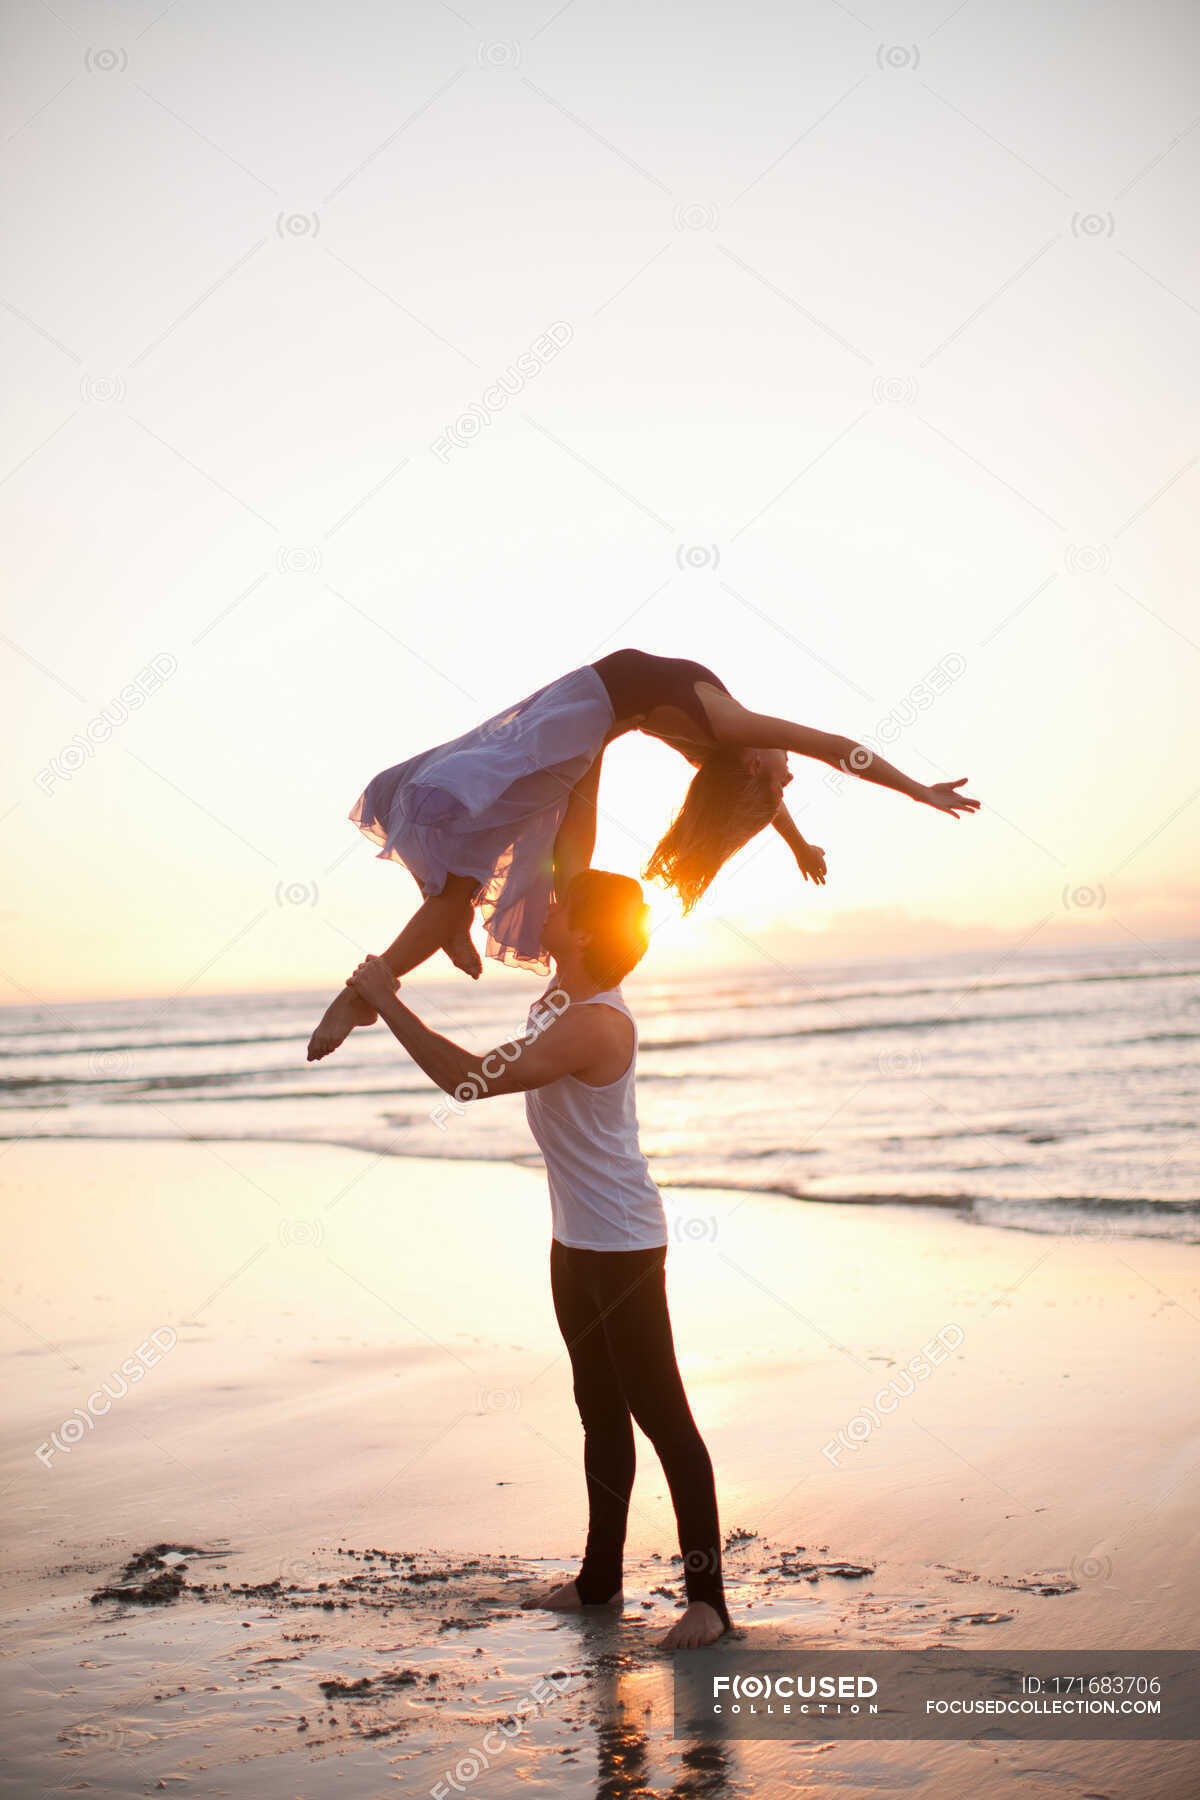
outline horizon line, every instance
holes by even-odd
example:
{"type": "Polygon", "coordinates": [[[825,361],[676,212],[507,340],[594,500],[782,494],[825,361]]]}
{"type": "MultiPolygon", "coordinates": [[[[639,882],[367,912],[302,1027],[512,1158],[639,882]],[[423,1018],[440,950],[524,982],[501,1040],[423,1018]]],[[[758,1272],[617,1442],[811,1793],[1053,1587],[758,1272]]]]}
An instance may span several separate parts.
{"type": "MultiPolygon", "coordinates": [[[[152,1002],[172,1004],[184,999],[231,1000],[289,995],[323,995],[331,990],[318,982],[309,987],[263,986],[193,992],[187,988],[146,993],[115,993],[67,998],[0,1001],[0,1011],[92,1005],[152,1002]]],[[[912,962],[935,959],[942,960],[992,951],[1002,956],[1026,949],[1019,936],[1006,943],[994,936],[933,953],[926,949],[860,951],[849,955],[830,952],[805,957],[806,963],[831,966],[871,962],[912,962]]],[[[744,972],[753,965],[748,955],[724,963],[690,954],[667,952],[664,959],[674,974],[690,961],[699,961],[704,974],[744,972]]],[[[1146,947],[1193,944],[1200,946],[1200,931],[1136,941],[1146,947]]],[[[1073,942],[1053,941],[1044,945],[1044,951],[1071,951],[1089,947],[1082,936],[1073,942]]],[[[1128,939],[1113,932],[1092,941],[1097,949],[1127,943],[1128,939]]],[[[450,973],[431,978],[436,984],[458,984],[450,973]]],[[[509,972],[544,980],[538,971],[514,969],[509,972]]],[[[495,959],[485,959],[485,970],[490,960],[498,970],[509,967],[495,959]]],[[[1028,954],[1038,954],[1031,945],[1028,954]]]]}

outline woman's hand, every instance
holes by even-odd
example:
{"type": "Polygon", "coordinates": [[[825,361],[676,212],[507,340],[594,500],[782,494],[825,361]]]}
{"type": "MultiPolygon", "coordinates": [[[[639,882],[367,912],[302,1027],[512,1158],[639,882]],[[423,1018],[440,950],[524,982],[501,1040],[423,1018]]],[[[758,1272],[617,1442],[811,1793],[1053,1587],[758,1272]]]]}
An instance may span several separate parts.
{"type": "Polygon", "coordinates": [[[981,803],[956,791],[964,786],[968,778],[961,778],[957,781],[941,783],[926,787],[918,797],[923,802],[956,818],[960,812],[969,813],[979,810],[981,803]]]}
{"type": "Polygon", "coordinates": [[[826,867],[825,854],[822,848],[804,842],[796,847],[795,854],[797,864],[805,880],[811,880],[818,885],[824,885],[826,880],[826,867]]]}
{"type": "Polygon", "coordinates": [[[393,998],[399,985],[398,981],[385,961],[380,957],[371,955],[367,957],[354,971],[345,985],[377,1010],[393,998]]]}

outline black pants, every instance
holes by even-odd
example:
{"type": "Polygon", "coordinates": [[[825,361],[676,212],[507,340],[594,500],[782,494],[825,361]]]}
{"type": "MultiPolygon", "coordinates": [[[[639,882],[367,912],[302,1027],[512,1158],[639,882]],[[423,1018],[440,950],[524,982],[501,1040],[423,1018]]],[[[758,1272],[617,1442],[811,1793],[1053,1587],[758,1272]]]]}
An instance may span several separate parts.
{"type": "Polygon", "coordinates": [[[570,1356],[576,1400],[584,1428],[589,1523],[584,1562],[575,1583],[584,1605],[607,1602],[620,1588],[628,1509],[635,1470],[634,1420],[650,1440],[664,1469],[675,1512],[688,1601],[707,1601],[729,1627],[722,1583],[719,1528],[712,1464],[689,1407],[676,1360],[665,1289],[665,1248],[614,1252],[576,1249],[551,1241],[551,1284],[556,1317],[570,1356]]]}

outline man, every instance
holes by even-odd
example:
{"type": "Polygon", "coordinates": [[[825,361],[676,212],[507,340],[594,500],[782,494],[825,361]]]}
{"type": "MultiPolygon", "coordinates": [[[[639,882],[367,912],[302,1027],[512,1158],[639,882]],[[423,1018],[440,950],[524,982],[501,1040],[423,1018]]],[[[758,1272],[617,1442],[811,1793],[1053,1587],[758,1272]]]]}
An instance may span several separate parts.
{"type": "Polygon", "coordinates": [[[525,1606],[559,1610],[622,1605],[622,1559],[635,1462],[634,1420],[650,1439],[662,1463],[675,1509],[688,1606],[662,1641],[667,1649],[708,1645],[730,1628],[721,1575],[719,1526],[711,1461],[691,1413],[676,1362],[664,1280],[667,1232],[662,1202],[639,1146],[634,1087],[638,1031],[618,986],[646,952],[649,914],[636,880],[590,868],[577,874],[546,914],[542,940],[556,967],[550,986],[530,1012],[526,1038],[479,1057],[431,1030],[395,996],[395,978],[381,958],[367,957],[346,984],[370,1004],[417,1065],[450,1096],[473,1098],[524,1091],[529,1124],[546,1162],[552,1208],[551,1281],[556,1317],[570,1356],[576,1398],[584,1429],[589,1522],[584,1562],[576,1579],[529,1598],[525,1606]]]}

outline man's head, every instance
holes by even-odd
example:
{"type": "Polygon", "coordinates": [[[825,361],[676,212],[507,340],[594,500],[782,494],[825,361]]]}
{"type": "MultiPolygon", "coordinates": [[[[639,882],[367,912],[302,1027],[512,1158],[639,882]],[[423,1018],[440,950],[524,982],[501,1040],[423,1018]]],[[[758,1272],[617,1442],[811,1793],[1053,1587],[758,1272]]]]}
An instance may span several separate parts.
{"type": "Polygon", "coordinates": [[[642,958],[648,945],[650,915],[640,884],[631,877],[590,868],[577,874],[569,884],[564,900],[553,902],[547,913],[542,936],[543,946],[555,959],[560,975],[565,975],[574,967],[603,990],[617,986],[642,958]]]}

